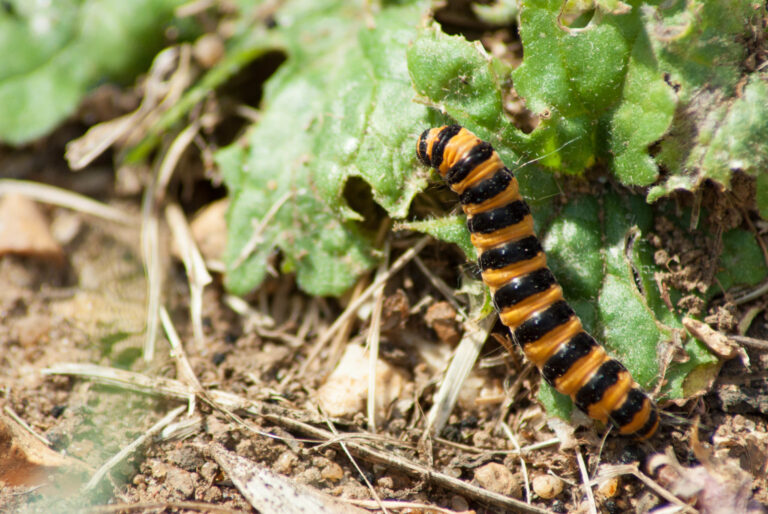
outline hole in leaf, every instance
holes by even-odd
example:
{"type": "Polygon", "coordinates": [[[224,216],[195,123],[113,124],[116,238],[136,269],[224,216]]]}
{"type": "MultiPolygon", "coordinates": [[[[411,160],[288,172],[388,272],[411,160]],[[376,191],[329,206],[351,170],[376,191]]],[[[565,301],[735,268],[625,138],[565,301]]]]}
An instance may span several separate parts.
{"type": "Polygon", "coordinates": [[[359,214],[363,218],[360,223],[361,229],[374,233],[378,230],[382,219],[387,216],[386,211],[375,202],[370,185],[361,178],[353,176],[346,181],[343,193],[343,196],[350,208],[359,214]]]}

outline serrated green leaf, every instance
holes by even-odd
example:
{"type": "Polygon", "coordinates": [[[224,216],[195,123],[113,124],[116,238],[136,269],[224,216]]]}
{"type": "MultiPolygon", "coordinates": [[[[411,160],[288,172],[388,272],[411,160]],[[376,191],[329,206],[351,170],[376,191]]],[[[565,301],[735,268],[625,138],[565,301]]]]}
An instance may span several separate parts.
{"type": "Polygon", "coordinates": [[[493,64],[493,60],[478,42],[470,43],[462,36],[447,36],[435,25],[422,32],[407,53],[408,65],[415,90],[425,97],[439,110],[446,113],[461,124],[475,131],[479,136],[492,141],[498,135],[499,129],[507,124],[503,114],[501,94],[501,83],[505,77],[499,75],[499,69],[493,64]]]}
{"type": "Polygon", "coordinates": [[[72,0],[40,3],[11,0],[0,11],[0,52],[3,56],[3,64],[0,68],[0,140],[14,144],[20,144],[42,136],[73,111],[83,96],[100,81],[127,78],[141,69],[162,43],[162,26],[172,19],[173,9],[184,0],[139,0],[132,2],[117,0],[72,0]]]}
{"type": "Polygon", "coordinates": [[[560,23],[561,2],[553,0],[527,1],[521,13],[520,32],[524,47],[524,61],[514,73],[515,88],[534,112],[547,114],[547,118],[531,136],[532,145],[555,153],[541,163],[567,173],[578,173],[601,158],[610,162],[616,175],[626,184],[645,185],[652,183],[657,175],[657,167],[648,154],[648,147],[665,133],[672,119],[675,103],[673,92],[664,81],[643,28],[640,9],[616,5],[602,6],[612,14],[605,14],[582,29],[572,31],[560,23]]]}
{"type": "Polygon", "coordinates": [[[355,222],[361,216],[349,207],[342,194],[350,177],[360,177],[369,185],[373,199],[393,217],[404,217],[413,196],[425,186],[425,173],[414,173],[414,148],[419,133],[428,126],[442,122],[441,116],[414,102],[405,57],[406,47],[417,36],[417,24],[425,4],[417,1],[385,5],[374,17],[364,2],[297,0],[284,3],[274,17],[288,59],[266,85],[260,122],[250,129],[245,152],[230,150],[242,160],[228,158],[227,149],[219,161],[232,197],[229,218],[229,239],[226,259],[230,266],[237,260],[253,231],[252,220],[262,220],[278,201],[288,198],[265,227],[257,250],[237,268],[229,269],[226,283],[233,292],[244,293],[261,283],[267,268],[267,260],[275,247],[282,249],[285,269],[296,270],[299,287],[314,295],[341,295],[375,260],[369,238],[355,222]]]}
{"type": "Polygon", "coordinates": [[[744,76],[742,64],[749,51],[747,44],[765,14],[765,7],[748,0],[738,0],[729,3],[698,1],[663,4],[645,13],[645,21],[648,34],[660,67],[667,75],[669,82],[675,86],[679,100],[678,111],[672,128],[662,144],[657,160],[669,170],[670,175],[665,182],[653,188],[647,197],[652,201],[677,189],[695,190],[704,180],[711,179],[728,188],[732,172],[741,170],[753,175],[765,168],[766,136],[768,129],[768,110],[765,77],[758,73],[744,76]],[[744,84],[745,78],[749,81],[743,92],[739,92],[739,84],[744,84]]]}

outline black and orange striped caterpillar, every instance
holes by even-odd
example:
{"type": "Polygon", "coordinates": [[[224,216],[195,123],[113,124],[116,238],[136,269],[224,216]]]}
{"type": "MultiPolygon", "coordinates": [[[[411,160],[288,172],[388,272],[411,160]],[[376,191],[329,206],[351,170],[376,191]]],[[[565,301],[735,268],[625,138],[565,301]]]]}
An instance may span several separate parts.
{"type": "Polygon", "coordinates": [[[657,407],[620,362],[608,356],[604,349],[583,329],[581,321],[564,299],[561,288],[546,264],[546,258],[535,232],[529,207],[520,194],[517,180],[488,142],[483,141],[466,129],[456,125],[426,129],[417,142],[417,155],[421,162],[436,169],[459,198],[466,216],[472,243],[478,251],[482,279],[489,288],[501,320],[530,361],[538,367],[544,379],[558,391],[571,397],[575,405],[592,417],[605,423],[610,419],[622,434],[630,434],[641,440],[651,437],[658,427],[659,417],[657,407]]]}

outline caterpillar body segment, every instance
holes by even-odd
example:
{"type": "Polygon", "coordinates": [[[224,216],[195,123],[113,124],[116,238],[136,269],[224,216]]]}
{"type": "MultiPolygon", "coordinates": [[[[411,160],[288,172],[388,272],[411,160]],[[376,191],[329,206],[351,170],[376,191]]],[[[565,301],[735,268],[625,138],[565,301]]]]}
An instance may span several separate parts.
{"type": "Polygon", "coordinates": [[[594,419],[613,422],[622,434],[632,435],[641,440],[651,437],[658,427],[659,419],[657,407],[620,362],[610,357],[605,351],[584,329],[579,319],[564,299],[562,290],[546,264],[546,257],[535,232],[529,207],[520,194],[517,180],[490,145],[460,126],[452,125],[424,130],[417,143],[417,155],[422,163],[435,169],[459,197],[473,244],[477,250],[483,280],[489,288],[501,320],[525,354],[539,369],[544,379],[560,392],[569,395],[577,406],[594,419]]]}

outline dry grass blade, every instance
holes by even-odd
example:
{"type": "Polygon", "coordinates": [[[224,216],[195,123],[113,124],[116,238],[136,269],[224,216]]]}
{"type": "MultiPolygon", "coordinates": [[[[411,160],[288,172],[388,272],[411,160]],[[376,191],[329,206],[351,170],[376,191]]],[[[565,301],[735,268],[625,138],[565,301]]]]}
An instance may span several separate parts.
{"type": "Polygon", "coordinates": [[[496,316],[489,316],[477,323],[471,322],[465,323],[464,335],[456,350],[434,399],[434,403],[427,416],[427,426],[424,434],[439,434],[444,427],[455,405],[464,382],[471,371],[483,345],[496,320],[496,316]]]}
{"type": "MultiPolygon", "coordinates": [[[[373,310],[371,314],[371,320],[367,337],[366,342],[369,352],[369,367],[367,401],[367,407],[368,429],[373,432],[376,432],[376,385],[377,375],[376,370],[379,353],[381,319],[383,307],[385,285],[383,282],[379,289],[376,293],[373,310]]],[[[385,275],[390,253],[390,245],[387,239],[384,249],[384,257],[380,263],[377,273],[377,277],[385,275]]]]}
{"type": "Polygon", "coordinates": [[[197,393],[202,393],[203,389],[197,378],[185,353],[179,337],[165,308],[161,306],[160,313],[161,322],[172,350],[171,354],[177,364],[177,374],[180,379],[186,383],[197,393]]]}
{"type": "Polygon", "coordinates": [[[182,406],[171,411],[143,434],[128,445],[102,465],[91,478],[85,486],[86,491],[94,488],[104,477],[111,469],[135,451],[150,438],[161,431],[164,427],[170,423],[180,414],[186,409],[182,406]]]}
{"type": "Polygon", "coordinates": [[[121,224],[129,226],[136,224],[129,214],[121,210],[79,194],[52,186],[28,181],[9,179],[0,179],[0,196],[10,193],[17,193],[40,202],[59,206],[121,224]]]}
{"type": "MultiPolygon", "coordinates": [[[[150,377],[141,374],[119,369],[100,366],[92,364],[70,363],[60,363],[43,370],[42,373],[48,375],[60,375],[77,376],[107,385],[118,387],[143,394],[173,398],[186,402],[197,393],[187,383],[177,380],[161,377],[150,377]]],[[[205,392],[207,396],[220,407],[233,410],[245,409],[253,405],[250,401],[228,392],[215,390],[205,392]]]]}
{"type": "Polygon", "coordinates": [[[144,114],[142,105],[137,110],[114,119],[94,125],[82,136],[66,144],[65,156],[70,168],[75,171],[83,169],[116,142],[122,138],[139,123],[144,114]]]}
{"type": "Polygon", "coordinates": [[[28,423],[16,414],[9,406],[5,406],[3,410],[6,414],[10,417],[32,436],[39,441],[45,445],[49,447],[53,446],[51,442],[47,439],[33,430],[28,423]]]}
{"type": "Polygon", "coordinates": [[[202,323],[202,315],[203,293],[204,287],[212,282],[212,278],[206,268],[205,262],[195,242],[186,219],[180,207],[176,203],[166,206],[165,215],[187,274],[190,294],[190,314],[195,342],[199,351],[203,350],[205,344],[202,323]]]}
{"type": "Polygon", "coordinates": [[[589,512],[592,514],[597,514],[597,508],[589,476],[582,454],[577,446],[575,450],[578,465],[589,506],[589,512]]]}
{"type": "Polygon", "coordinates": [[[168,149],[160,165],[156,179],[155,198],[158,203],[164,198],[167,187],[181,157],[188,146],[193,141],[199,130],[200,126],[198,121],[194,121],[178,134],[168,149]]]}
{"type": "Polygon", "coordinates": [[[87,513],[102,513],[107,514],[120,512],[143,511],[148,511],[157,510],[162,512],[169,509],[188,510],[206,512],[219,512],[237,514],[241,514],[243,511],[219,506],[214,504],[199,502],[164,502],[160,503],[141,502],[137,503],[121,503],[88,507],[81,511],[87,513]]]}
{"type": "Polygon", "coordinates": [[[147,280],[147,289],[146,332],[143,354],[145,361],[149,362],[153,360],[159,325],[159,309],[161,304],[162,286],[162,266],[160,256],[159,223],[150,187],[146,189],[143,200],[142,211],[142,219],[141,240],[143,263],[147,280]]]}
{"type": "Polygon", "coordinates": [[[515,449],[519,452],[520,456],[519,460],[523,476],[526,495],[526,502],[530,504],[531,498],[531,493],[530,482],[525,459],[522,458],[522,451],[517,439],[510,428],[507,423],[502,422],[501,426],[505,434],[515,447],[515,449]]]}

